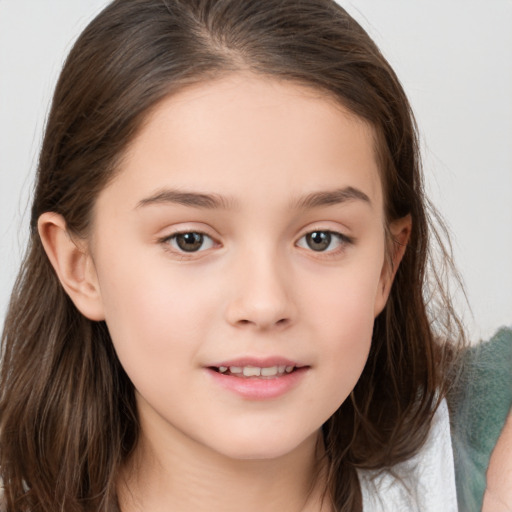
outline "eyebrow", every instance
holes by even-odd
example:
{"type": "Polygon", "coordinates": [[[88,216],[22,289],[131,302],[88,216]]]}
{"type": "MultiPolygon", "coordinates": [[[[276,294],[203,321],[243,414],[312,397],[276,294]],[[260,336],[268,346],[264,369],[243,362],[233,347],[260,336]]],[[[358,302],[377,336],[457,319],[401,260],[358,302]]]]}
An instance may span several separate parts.
{"type": "Polygon", "coordinates": [[[235,202],[227,197],[216,194],[210,194],[182,191],[171,189],[163,189],[148,197],[143,199],[137,204],[137,208],[149,205],[171,203],[198,208],[209,209],[228,209],[232,207],[235,202]]]}
{"type": "MultiPolygon", "coordinates": [[[[209,194],[186,191],[181,191],[173,189],[164,189],[158,191],[152,195],[139,201],[136,208],[150,205],[172,203],[192,207],[206,209],[228,209],[232,208],[237,204],[235,200],[218,194],[209,194]]],[[[367,194],[357,188],[351,187],[346,187],[334,190],[314,192],[298,199],[292,202],[292,208],[303,209],[308,209],[340,204],[355,200],[364,202],[371,206],[371,201],[367,194]]]]}
{"type": "Polygon", "coordinates": [[[362,201],[372,207],[372,203],[368,195],[359,189],[350,186],[348,187],[342,188],[330,191],[321,191],[312,193],[298,199],[294,204],[295,207],[299,209],[307,209],[333,205],[354,201],[362,201]]]}

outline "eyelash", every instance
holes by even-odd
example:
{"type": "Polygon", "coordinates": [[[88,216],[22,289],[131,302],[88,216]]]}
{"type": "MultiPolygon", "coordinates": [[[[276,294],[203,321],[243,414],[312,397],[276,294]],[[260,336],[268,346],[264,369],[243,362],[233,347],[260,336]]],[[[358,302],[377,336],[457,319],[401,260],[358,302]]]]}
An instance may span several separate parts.
{"type": "MultiPolygon", "coordinates": [[[[344,250],[346,246],[354,243],[353,239],[339,232],[326,229],[314,229],[301,236],[295,245],[300,248],[325,256],[323,257],[335,256],[344,250]],[[326,249],[333,243],[333,239],[338,241],[338,247],[328,250],[314,250],[308,243],[307,238],[317,235],[327,236],[327,240],[328,244],[326,249]],[[304,240],[303,245],[301,242],[304,240]]],[[[211,236],[201,231],[189,230],[185,230],[174,233],[159,240],[159,243],[163,244],[168,251],[179,254],[185,257],[193,257],[194,254],[200,253],[214,247],[217,243],[211,236]],[[194,250],[188,251],[179,246],[178,238],[184,235],[194,235],[200,243],[198,250],[194,250]],[[204,248],[205,239],[209,241],[208,247],[204,248]]],[[[315,243],[321,243],[320,240],[315,243]]]]}
{"type": "Polygon", "coordinates": [[[159,242],[163,244],[166,248],[166,250],[177,253],[184,256],[191,256],[196,253],[201,252],[215,246],[216,242],[212,237],[205,233],[201,231],[189,230],[182,231],[176,232],[169,236],[162,238],[159,242]],[[188,251],[180,248],[177,241],[179,236],[184,236],[186,235],[195,235],[201,237],[201,248],[204,244],[205,239],[209,240],[211,245],[205,249],[203,248],[198,250],[188,251]],[[176,246],[173,245],[175,242],[176,246]]]}
{"type": "Polygon", "coordinates": [[[304,234],[296,243],[297,246],[317,254],[327,257],[336,256],[346,248],[346,246],[354,243],[353,239],[339,232],[327,229],[314,229],[304,234]],[[338,247],[328,250],[320,250],[317,251],[308,244],[307,238],[316,235],[320,235],[327,236],[327,243],[328,241],[327,249],[330,247],[335,239],[338,243],[338,247]],[[304,246],[300,242],[304,240],[304,246]]]}

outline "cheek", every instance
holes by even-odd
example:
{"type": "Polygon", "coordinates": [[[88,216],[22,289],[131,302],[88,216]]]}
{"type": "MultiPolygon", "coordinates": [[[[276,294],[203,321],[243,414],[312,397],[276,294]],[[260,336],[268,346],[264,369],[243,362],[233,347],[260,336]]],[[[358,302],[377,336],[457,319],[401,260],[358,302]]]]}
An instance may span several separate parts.
{"type": "Polygon", "coordinates": [[[323,368],[328,377],[324,380],[325,386],[323,391],[327,397],[332,396],[335,403],[334,410],[345,400],[357,383],[366,363],[371,344],[374,321],[372,311],[366,304],[358,308],[355,300],[351,300],[346,304],[338,303],[341,309],[336,310],[338,316],[331,316],[331,322],[325,321],[326,327],[322,334],[320,343],[322,348],[323,368]]]}
{"type": "Polygon", "coordinates": [[[171,275],[165,270],[165,266],[151,265],[131,265],[127,262],[120,262],[116,265],[103,266],[104,271],[100,278],[101,291],[106,321],[114,346],[125,369],[130,376],[132,371],[143,372],[170,361],[178,361],[182,358],[192,356],[198,347],[201,339],[202,325],[208,322],[213,313],[208,291],[201,287],[199,282],[192,282],[177,275],[171,275]]]}
{"type": "Polygon", "coordinates": [[[366,363],[371,344],[374,322],[374,304],[379,282],[379,263],[370,266],[351,267],[349,272],[341,271],[322,282],[317,282],[315,287],[309,287],[308,292],[310,299],[306,307],[309,312],[307,316],[308,328],[315,331],[314,337],[318,351],[319,367],[323,367],[320,394],[326,397],[333,413],[350,393],[356,384],[366,363]]]}
{"type": "Polygon", "coordinates": [[[382,266],[379,259],[375,258],[373,262],[359,261],[357,265],[348,265],[339,269],[314,276],[306,276],[302,283],[301,299],[301,307],[311,320],[326,331],[329,339],[340,337],[350,339],[357,339],[360,335],[372,333],[374,317],[374,307],[380,284],[380,275],[382,266]]]}

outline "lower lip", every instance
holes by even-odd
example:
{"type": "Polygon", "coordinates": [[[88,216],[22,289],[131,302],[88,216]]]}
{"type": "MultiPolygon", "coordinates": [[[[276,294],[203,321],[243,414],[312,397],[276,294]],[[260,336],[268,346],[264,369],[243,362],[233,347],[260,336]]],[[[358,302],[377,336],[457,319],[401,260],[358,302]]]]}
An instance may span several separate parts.
{"type": "Polygon", "coordinates": [[[209,373],[216,383],[226,389],[248,400],[265,400],[277,398],[287,393],[297,386],[307,373],[308,367],[304,367],[295,370],[291,373],[269,378],[248,377],[248,378],[222,374],[212,369],[207,369],[209,373]]]}

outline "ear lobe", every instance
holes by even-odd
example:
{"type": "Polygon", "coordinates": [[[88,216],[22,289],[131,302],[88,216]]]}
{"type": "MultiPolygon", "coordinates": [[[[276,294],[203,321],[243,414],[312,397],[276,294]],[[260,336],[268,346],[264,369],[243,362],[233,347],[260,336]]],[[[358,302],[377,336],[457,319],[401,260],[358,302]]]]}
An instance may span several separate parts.
{"type": "Polygon", "coordinates": [[[410,238],[412,227],[412,217],[408,215],[392,222],[389,227],[389,231],[391,238],[391,245],[389,252],[386,256],[381,275],[376,299],[374,317],[378,316],[385,306],[398,268],[407,248],[407,245],[410,238]]]}
{"type": "Polygon", "coordinates": [[[94,265],[85,243],[83,245],[73,239],[67,229],[66,221],[61,215],[51,212],[47,212],[38,217],[38,230],[44,249],[64,289],[79,311],[90,320],[97,321],[104,320],[104,316],[100,290],[94,265]]]}

